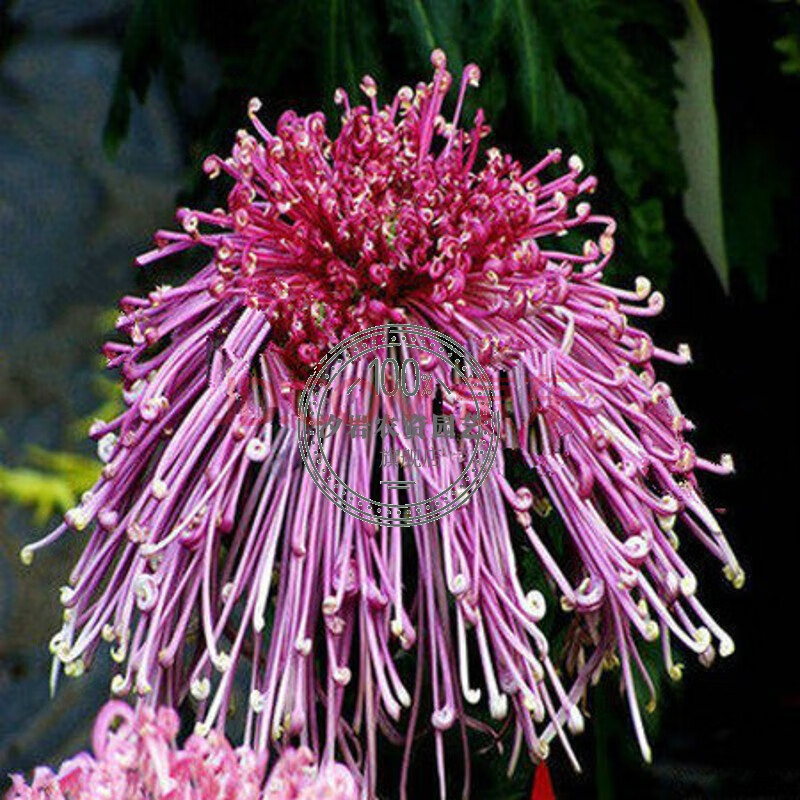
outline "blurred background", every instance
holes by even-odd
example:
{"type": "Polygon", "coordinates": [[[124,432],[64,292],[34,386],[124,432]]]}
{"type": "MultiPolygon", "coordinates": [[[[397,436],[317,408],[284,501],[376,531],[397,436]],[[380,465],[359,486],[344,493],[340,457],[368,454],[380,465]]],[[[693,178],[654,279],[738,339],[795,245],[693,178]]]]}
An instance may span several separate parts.
{"type": "MultiPolygon", "coordinates": [[[[627,282],[644,273],[667,295],[667,311],[650,328],[665,346],[691,343],[695,364],[664,372],[687,415],[699,424],[693,443],[710,458],[732,452],[738,470],[732,478],[706,480],[706,497],[719,510],[749,579],[736,593],[707,559],[700,570],[702,596],[738,642],[735,655],[708,668],[689,662],[681,684],[661,683],[661,705],[651,720],[655,764],[642,766],[613,677],[609,676],[593,700],[593,720],[577,745],[585,773],[575,776],[556,747],[549,763],[558,800],[574,798],[800,798],[800,668],[796,659],[800,553],[793,493],[796,463],[796,258],[799,251],[797,110],[800,105],[800,3],[748,0],[375,0],[239,0],[234,4],[194,0],[0,0],[0,774],[58,762],[87,745],[91,719],[107,693],[108,672],[101,663],[48,698],[49,639],[59,624],[58,592],[82,542],[63,541],[23,568],[17,555],[23,543],[44,533],[93,481],[98,470],[86,433],[89,419],[111,415],[118,400],[112,376],[104,375],[99,350],[121,294],[145,290],[166,274],[133,271],[130,259],[148,247],[154,228],[171,225],[175,204],[217,205],[199,167],[206,153],[227,151],[253,94],[266,101],[263,116],[271,125],[283,108],[332,112],[331,93],[340,84],[354,92],[365,71],[375,76],[386,95],[429,76],[428,54],[436,46],[446,49],[453,72],[475,60],[485,78],[469,102],[484,107],[494,130],[491,142],[530,164],[552,146],[579,153],[602,182],[594,202],[621,221],[614,281],[627,282]]],[[[474,797],[529,797],[532,771],[525,765],[508,785],[502,758],[486,754],[475,758],[474,797]]]]}

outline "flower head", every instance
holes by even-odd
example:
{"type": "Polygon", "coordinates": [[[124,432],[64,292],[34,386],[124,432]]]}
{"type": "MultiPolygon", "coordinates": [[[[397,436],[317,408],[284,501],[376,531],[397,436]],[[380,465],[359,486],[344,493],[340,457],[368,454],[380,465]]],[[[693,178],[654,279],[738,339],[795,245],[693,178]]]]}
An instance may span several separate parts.
{"type": "MultiPolygon", "coordinates": [[[[137,259],[141,266],[192,247],[207,251],[209,262],[180,287],[160,287],[144,298],[124,298],[118,328],[129,340],[106,345],[109,364],[121,370],[128,407],[119,418],[93,426],[106,467],[98,483],[52,535],[23,551],[26,558],[70,528],[89,531],[87,546],[64,591],[65,619],[51,647],[67,672],[82,672],[103,638],[113,643],[114,693],[137,693],[145,704],[194,698],[201,732],[223,729],[239,663],[251,663],[244,742],[259,752],[284,741],[308,741],[329,763],[336,751],[375,784],[377,728],[406,744],[406,762],[426,691],[442,774],[444,731],[469,720],[471,705],[485,702],[493,719],[513,715],[516,747],[542,759],[557,736],[571,754],[567,733],[582,730],[581,697],[605,668],[619,664],[641,750],[649,757],[637,700],[635,672],[652,687],[637,648],[660,637],[667,671],[677,677],[672,642],[706,661],[734,646],[697,598],[695,574],[676,549],[684,534],[701,541],[738,586],[744,574],[698,488],[697,471],[729,472],[729,457],[717,465],[698,456],[684,436],[693,427],[655,371],[654,362],[687,363],[688,349],[662,350],[631,320],[658,314],[664,301],[642,277],[631,290],[607,285],[602,278],[614,252],[615,223],[588,203],[597,183],[574,155],[563,169],[557,149],[530,168],[480,141],[489,133],[480,111],[468,130],[459,125],[464,92],[480,78],[477,66],[464,70],[452,118],[442,112],[451,81],[443,54],[436,52],[432,82],[401,90],[381,108],[374,81],[364,78],[365,105],[352,105],[344,91],[342,131],[331,139],[322,114],[283,114],[272,134],[250,106],[253,133],[240,132],[230,158],[209,157],[205,169],[233,180],[226,209],[178,212],[183,231],[157,233],[157,249],[137,259]],[[465,507],[411,531],[379,527],[341,513],[312,483],[295,444],[293,403],[308,371],[340,338],[373,325],[404,322],[431,327],[463,343],[486,367],[504,415],[504,445],[488,478],[465,507]],[[553,652],[541,627],[549,595],[573,619],[565,652],[553,652]],[[413,685],[395,655],[413,648],[424,666],[413,685]],[[543,518],[554,508],[565,526],[562,557],[543,518]],[[524,581],[519,560],[538,561],[542,577],[524,581]]],[[[344,438],[335,455],[353,487],[368,494],[376,469],[376,454],[361,440],[344,438]]],[[[432,407],[469,408],[469,398],[457,389],[425,400],[432,407]]],[[[437,491],[451,483],[454,467],[442,464],[431,469],[428,483],[437,491]]],[[[449,376],[435,365],[426,365],[445,384],[449,376]]],[[[392,464],[386,474],[397,479],[403,464],[392,464]]]]}
{"type": "Polygon", "coordinates": [[[136,712],[122,701],[110,701],[100,712],[94,725],[93,754],[82,753],[64,762],[56,773],[45,767],[37,769],[29,785],[21,775],[14,775],[5,800],[128,800],[141,797],[156,800],[344,800],[357,800],[358,788],[353,776],[343,765],[333,763],[320,768],[308,748],[288,749],[281,755],[263,787],[268,758],[245,747],[234,748],[217,733],[207,737],[191,736],[182,749],[175,744],[180,720],[171,708],[143,708],[136,712]]]}

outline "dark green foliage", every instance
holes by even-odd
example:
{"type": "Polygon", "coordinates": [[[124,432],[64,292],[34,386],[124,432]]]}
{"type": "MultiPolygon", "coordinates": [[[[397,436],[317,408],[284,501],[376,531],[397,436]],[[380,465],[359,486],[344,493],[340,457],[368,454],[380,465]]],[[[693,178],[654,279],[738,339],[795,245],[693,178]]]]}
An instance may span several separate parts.
{"type": "Polygon", "coordinates": [[[796,155],[798,90],[800,85],[800,4],[795,0],[776,0],[766,5],[768,13],[754,15],[745,4],[728,6],[709,2],[705,10],[711,28],[729,32],[715,43],[715,70],[728,78],[723,82],[717,78],[716,99],[720,115],[720,145],[726,242],[732,270],[745,276],[751,290],[760,301],[767,300],[768,272],[778,263],[787,276],[793,271],[789,233],[796,228],[797,159],[796,155]],[[779,263],[776,256],[781,250],[785,254],[779,263]]]}
{"type": "Polygon", "coordinates": [[[104,133],[104,144],[109,151],[115,151],[127,131],[130,117],[130,95],[134,94],[140,103],[144,102],[152,77],[162,70],[173,101],[177,98],[178,89],[183,76],[183,66],[180,54],[180,46],[188,31],[186,23],[194,0],[138,0],[135,4],[126,29],[122,58],[115,86],[112,103],[104,133]]]}

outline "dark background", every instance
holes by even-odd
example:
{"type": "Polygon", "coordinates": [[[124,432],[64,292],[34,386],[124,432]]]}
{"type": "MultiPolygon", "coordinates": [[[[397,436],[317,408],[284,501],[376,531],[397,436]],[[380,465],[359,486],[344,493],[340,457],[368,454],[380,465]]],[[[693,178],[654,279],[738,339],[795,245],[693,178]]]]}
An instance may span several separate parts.
{"type": "MultiPolygon", "coordinates": [[[[596,718],[577,743],[585,774],[575,777],[556,746],[549,762],[557,797],[748,798],[800,798],[800,685],[797,652],[800,569],[797,522],[797,257],[800,252],[797,142],[798,76],[783,74],[773,41],[783,34],[787,4],[733,1],[703,4],[714,48],[714,78],[731,279],[726,293],[682,211],[679,192],[663,193],[664,218],[672,249],[669,274],[660,282],[669,304],[651,328],[666,347],[690,341],[695,364],[665,373],[687,415],[699,424],[693,441],[704,454],[733,453],[736,475],[704,481],[711,507],[725,508],[722,520],[749,578],[743,591],[735,593],[710,560],[690,551],[699,571],[702,598],[736,640],[736,653],[706,669],[688,660],[682,683],[663,687],[653,766],[643,767],[632,745],[625,707],[609,678],[596,700],[596,718]],[[753,253],[760,257],[764,275],[752,276],[753,253]]],[[[228,141],[239,122],[208,124],[222,101],[234,119],[244,116],[242,99],[259,87],[218,87],[224,71],[207,36],[184,47],[185,67],[176,93],[165,67],[156,71],[144,105],[132,102],[129,127],[112,156],[101,146],[131,7],[121,0],[50,3],[34,0],[8,5],[0,4],[0,465],[24,468],[28,446],[80,451],[72,436],[73,422],[96,407],[97,354],[105,325],[98,321],[122,293],[148,283],[126,266],[146,245],[154,227],[169,225],[177,196],[204,198],[196,183],[196,164],[207,142],[228,141]]],[[[0,771],[28,769],[41,762],[55,763],[86,745],[88,726],[106,691],[107,675],[99,663],[90,676],[63,684],[54,700],[47,698],[48,638],[58,623],[56,592],[75,553],[74,544],[59,546],[23,570],[17,557],[20,544],[48,527],[10,497],[0,506],[0,771]]],[[[304,76],[318,67],[311,61],[288,66],[269,105],[309,110],[319,103],[304,76]]],[[[526,161],[545,148],[520,133],[511,106],[495,125],[494,141],[526,161]]],[[[250,6],[230,7],[230,26],[219,30],[220,48],[232,48],[250,6]]],[[[419,797],[428,797],[432,785],[422,752],[419,797]]],[[[484,779],[499,763],[476,759],[477,785],[484,779]]],[[[386,58],[403,61],[400,36],[386,58]]],[[[515,786],[522,792],[530,785],[530,772],[523,772],[515,786]]],[[[164,54],[151,53],[153,64],[164,63],[164,54]]],[[[424,67],[406,80],[427,75],[424,67]]]]}

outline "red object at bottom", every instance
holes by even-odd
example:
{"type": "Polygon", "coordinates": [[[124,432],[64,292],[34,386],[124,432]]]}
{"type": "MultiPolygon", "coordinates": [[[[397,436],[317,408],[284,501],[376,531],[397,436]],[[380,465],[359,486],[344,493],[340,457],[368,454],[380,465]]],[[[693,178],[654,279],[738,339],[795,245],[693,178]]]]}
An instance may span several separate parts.
{"type": "Polygon", "coordinates": [[[546,763],[542,762],[537,766],[532,790],[530,800],[556,800],[552,785],[550,774],[546,763]]]}

